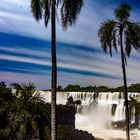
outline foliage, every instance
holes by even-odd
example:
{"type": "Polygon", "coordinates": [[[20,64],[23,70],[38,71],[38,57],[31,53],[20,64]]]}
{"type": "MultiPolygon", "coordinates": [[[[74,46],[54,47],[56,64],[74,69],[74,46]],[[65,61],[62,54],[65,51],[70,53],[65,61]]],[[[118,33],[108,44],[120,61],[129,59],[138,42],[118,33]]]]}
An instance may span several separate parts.
{"type": "MultiPolygon", "coordinates": [[[[61,5],[60,9],[61,17],[62,26],[65,30],[70,24],[70,26],[76,23],[77,20],[80,13],[81,9],[83,5],[83,0],[56,0],[56,7],[58,7],[58,5],[61,5]]],[[[44,23],[47,28],[48,23],[50,19],[51,13],[51,9],[52,11],[51,6],[52,0],[31,0],[31,10],[35,19],[38,21],[42,19],[43,17],[44,19],[44,23]]]]}
{"type": "MultiPolygon", "coordinates": [[[[5,83],[0,83],[0,98],[1,102],[0,109],[0,139],[6,140],[17,139],[21,139],[28,140],[32,139],[49,140],[51,139],[50,135],[51,125],[51,105],[47,103],[44,102],[39,96],[38,92],[36,92],[35,87],[31,82],[27,85],[20,85],[16,83],[14,83],[10,86],[12,86],[14,90],[10,90],[12,89],[6,87],[5,83]]],[[[73,134],[77,137],[84,135],[91,138],[93,137],[86,132],[80,133],[76,130],[75,129],[75,117],[76,111],[75,107],[71,106],[58,105],[57,108],[57,118],[58,128],[57,126],[58,132],[58,140],[66,139],[70,140],[73,134]],[[71,136],[68,136],[69,133],[68,128],[69,128],[71,132],[71,136]]]]}
{"type": "Polygon", "coordinates": [[[120,32],[122,31],[124,42],[123,44],[125,48],[124,50],[125,50],[124,56],[130,56],[130,54],[133,47],[135,50],[139,50],[140,48],[140,28],[139,24],[136,23],[132,21],[129,21],[128,19],[130,15],[130,11],[131,9],[130,5],[126,4],[121,4],[115,11],[116,20],[107,20],[102,23],[100,27],[100,29],[98,33],[100,38],[101,46],[104,49],[105,53],[109,50],[111,57],[112,55],[112,48],[114,48],[117,52],[117,47],[120,46],[120,32]]]}
{"type": "MultiPolygon", "coordinates": [[[[74,92],[124,92],[124,86],[120,86],[115,88],[111,88],[104,86],[92,86],[82,87],[79,85],[69,85],[63,88],[60,88],[62,89],[57,91],[64,91],[71,92],[69,91],[74,92]]],[[[133,84],[128,87],[128,92],[138,92],[139,94],[140,90],[140,83],[136,83],[138,84],[133,84]]]]}
{"type": "Polygon", "coordinates": [[[81,89],[79,85],[69,85],[63,89],[65,90],[63,91],[80,91],[80,89],[81,89]]]}
{"type": "Polygon", "coordinates": [[[14,98],[12,94],[10,89],[6,87],[5,83],[3,82],[1,82],[0,85],[0,138],[1,136],[4,140],[4,136],[7,136],[9,132],[8,133],[7,127],[9,123],[8,117],[8,113],[9,114],[11,109],[11,105],[13,101],[14,98]]]}

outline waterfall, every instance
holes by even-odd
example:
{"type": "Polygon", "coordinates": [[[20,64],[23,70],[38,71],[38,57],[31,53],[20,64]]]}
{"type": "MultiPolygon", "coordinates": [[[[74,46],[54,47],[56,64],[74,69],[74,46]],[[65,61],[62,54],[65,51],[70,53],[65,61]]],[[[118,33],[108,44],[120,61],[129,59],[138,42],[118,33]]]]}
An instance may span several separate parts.
{"type": "MultiPolygon", "coordinates": [[[[76,116],[76,126],[77,128],[81,128],[85,126],[84,125],[88,126],[88,128],[99,128],[101,129],[110,128],[112,122],[124,121],[125,119],[125,113],[124,98],[124,94],[122,93],[117,92],[109,93],[111,92],[102,93],[82,92],[58,92],[57,95],[57,104],[66,104],[67,98],[71,96],[72,96],[74,100],[81,100],[82,102],[82,107],[78,109],[76,116]]],[[[51,100],[51,93],[49,92],[45,92],[41,91],[40,93],[46,102],[50,102],[51,100]]],[[[135,123],[135,109],[133,106],[131,113],[131,123],[135,123]]],[[[136,98],[136,97],[140,96],[138,93],[128,93],[129,100],[132,97],[136,98]]]]}
{"type": "Polygon", "coordinates": [[[116,108],[114,117],[113,121],[116,121],[114,122],[119,121],[125,120],[125,108],[123,104],[123,103],[119,104],[118,104],[116,108]]]}

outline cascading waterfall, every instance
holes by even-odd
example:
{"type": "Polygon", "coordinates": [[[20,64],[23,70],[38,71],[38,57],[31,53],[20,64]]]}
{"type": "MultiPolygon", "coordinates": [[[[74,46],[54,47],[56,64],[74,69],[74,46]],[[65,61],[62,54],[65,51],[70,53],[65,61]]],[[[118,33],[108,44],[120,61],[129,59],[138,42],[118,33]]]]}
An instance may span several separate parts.
{"type": "MultiPolygon", "coordinates": [[[[124,98],[124,94],[122,93],[117,92],[111,93],[110,92],[102,93],[82,92],[58,92],[57,95],[57,104],[66,104],[68,97],[72,96],[74,100],[81,100],[82,102],[82,107],[80,107],[77,109],[76,120],[76,127],[79,129],[87,130],[98,129],[107,129],[111,128],[111,123],[114,122],[120,122],[125,120],[125,113],[124,98]]],[[[51,97],[51,93],[49,92],[45,92],[41,91],[40,93],[46,102],[50,102],[51,97]]],[[[131,124],[135,123],[135,109],[136,108],[132,107],[130,115],[131,117],[131,124]]],[[[139,96],[140,96],[138,93],[128,93],[129,100],[131,97],[136,98],[139,96]]]]}

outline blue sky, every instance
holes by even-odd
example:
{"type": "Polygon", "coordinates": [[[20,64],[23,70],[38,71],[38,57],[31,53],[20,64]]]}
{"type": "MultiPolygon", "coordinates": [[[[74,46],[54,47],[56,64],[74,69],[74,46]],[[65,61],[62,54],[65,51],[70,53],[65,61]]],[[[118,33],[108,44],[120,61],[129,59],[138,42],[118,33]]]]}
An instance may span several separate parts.
{"type": "MultiPolygon", "coordinates": [[[[108,18],[114,18],[114,7],[115,9],[122,0],[105,0],[85,0],[83,8],[80,16],[78,21],[75,26],[69,27],[67,31],[63,31],[61,24],[61,20],[62,19],[58,18],[57,23],[57,49],[58,71],[58,85],[65,86],[69,84],[78,84],[82,86],[95,85],[103,85],[111,87],[119,86],[123,84],[122,79],[121,63],[119,54],[114,54],[112,58],[108,55],[103,53],[103,50],[101,49],[99,39],[97,33],[101,23],[108,18]]],[[[8,84],[15,82],[23,83],[27,83],[30,81],[34,82],[38,89],[50,88],[51,72],[51,68],[50,27],[49,23],[47,30],[44,26],[43,21],[36,22],[33,17],[30,8],[30,0],[1,0],[4,1],[0,3],[0,81],[4,81],[8,84]]],[[[128,84],[140,82],[140,76],[139,72],[140,66],[140,54],[132,50],[132,54],[128,61],[127,73],[128,79],[128,84]]],[[[140,1],[136,0],[127,0],[132,6],[132,13],[130,19],[139,22],[140,10],[140,1]]],[[[59,10],[58,13],[59,16],[59,10]]]]}

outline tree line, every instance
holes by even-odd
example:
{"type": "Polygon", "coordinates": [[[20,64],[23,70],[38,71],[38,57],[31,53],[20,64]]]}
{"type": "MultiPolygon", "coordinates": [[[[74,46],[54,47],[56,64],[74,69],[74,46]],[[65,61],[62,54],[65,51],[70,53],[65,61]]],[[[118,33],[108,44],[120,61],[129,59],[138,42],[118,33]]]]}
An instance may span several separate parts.
{"type": "MultiPolygon", "coordinates": [[[[67,86],[63,88],[62,86],[58,86],[57,89],[57,91],[65,91],[63,92],[69,91],[74,92],[72,91],[81,92],[123,92],[125,91],[124,86],[120,86],[115,88],[110,88],[106,86],[89,86],[83,87],[79,85],[75,84],[75,85],[70,84],[68,85],[67,86]]],[[[137,84],[132,84],[129,86],[128,87],[128,92],[136,92],[140,93],[140,83],[135,83],[137,84]]]]}

